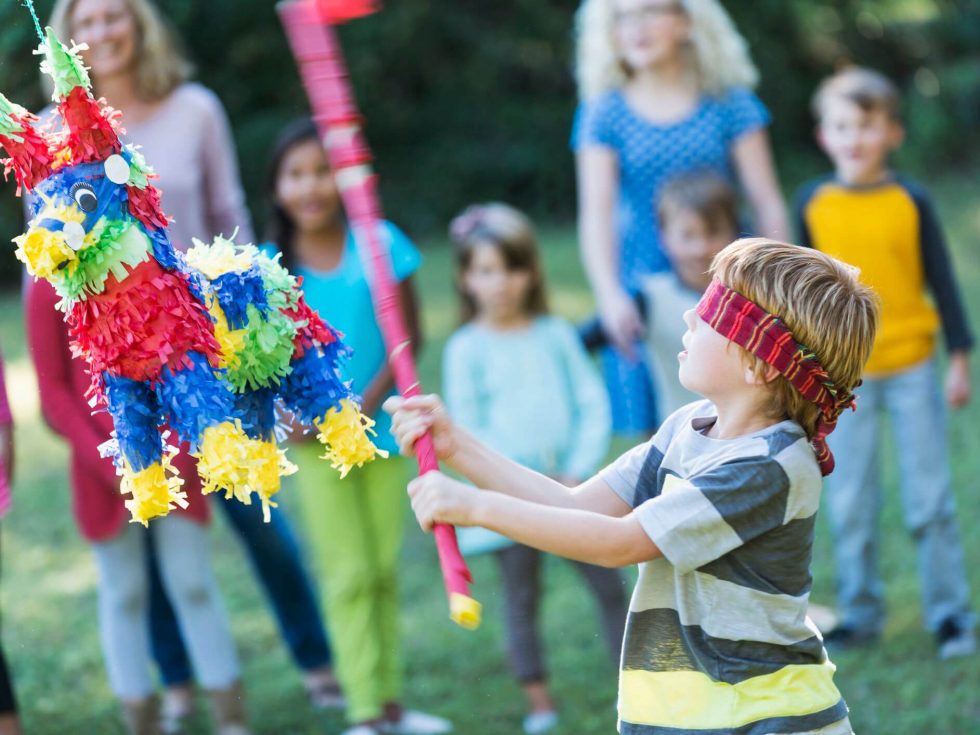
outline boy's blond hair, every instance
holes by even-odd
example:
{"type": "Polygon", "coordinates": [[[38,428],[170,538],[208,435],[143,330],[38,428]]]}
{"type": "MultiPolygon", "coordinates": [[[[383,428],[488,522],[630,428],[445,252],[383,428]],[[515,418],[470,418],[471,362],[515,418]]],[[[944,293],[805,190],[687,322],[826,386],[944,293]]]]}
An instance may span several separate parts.
{"type": "Polygon", "coordinates": [[[864,112],[883,111],[892,120],[896,122],[900,121],[901,95],[895,84],[884,75],[872,69],[854,66],[846,68],[825,79],[816,90],[811,101],[812,112],[818,121],[822,119],[827,100],[834,98],[844,99],[855,104],[864,112]]]}
{"type": "MultiPolygon", "coordinates": [[[[878,322],[878,299],[870,287],[860,282],[857,269],[815,250],[762,238],[745,238],[736,241],[720,252],[712,262],[711,273],[725,285],[779,318],[792,333],[798,343],[810,349],[827,372],[837,388],[852,391],[859,383],[873,344],[878,322]]],[[[781,374],[772,383],[772,416],[787,416],[801,425],[809,437],[813,437],[820,414],[817,406],[805,399],[781,374]]],[[[760,359],[743,349],[758,377],[763,377],[770,367],[760,359]]]]}

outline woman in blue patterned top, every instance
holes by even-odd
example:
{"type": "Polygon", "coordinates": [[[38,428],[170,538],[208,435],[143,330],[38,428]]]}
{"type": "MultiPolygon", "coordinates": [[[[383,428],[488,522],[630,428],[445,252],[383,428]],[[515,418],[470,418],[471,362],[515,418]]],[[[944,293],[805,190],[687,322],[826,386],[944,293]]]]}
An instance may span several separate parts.
{"type": "Polygon", "coordinates": [[[581,103],[571,139],[577,161],[579,196],[579,234],[585,268],[595,296],[603,329],[614,346],[603,350],[602,363],[612,402],[614,430],[624,434],[649,433],[656,427],[655,405],[650,377],[636,344],[644,329],[633,297],[645,275],[669,269],[669,263],[661,247],[653,204],[663,183],[677,174],[707,168],[741,184],[754,216],[755,229],[766,236],[785,238],[788,233],[786,212],[773,165],[767,132],[769,113],[751,90],[758,78],[742,38],[717,0],[585,0],[578,13],[577,78],[581,103]]]}

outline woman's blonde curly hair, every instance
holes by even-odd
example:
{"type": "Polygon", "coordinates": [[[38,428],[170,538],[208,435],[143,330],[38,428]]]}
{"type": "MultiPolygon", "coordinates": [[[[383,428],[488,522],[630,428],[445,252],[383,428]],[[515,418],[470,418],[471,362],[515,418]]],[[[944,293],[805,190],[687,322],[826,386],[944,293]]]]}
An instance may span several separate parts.
{"type": "MultiPolygon", "coordinates": [[[[157,7],[147,0],[126,0],[127,5],[134,18],[137,31],[135,54],[136,62],[136,90],[140,98],[147,101],[156,101],[164,98],[192,75],[193,67],[184,54],[177,37],[170,25],[157,7]]],[[[71,17],[78,0],[57,0],[51,15],[50,25],[62,41],[67,42],[71,36],[71,17]]]]}
{"type": "MultiPolygon", "coordinates": [[[[692,65],[698,74],[702,90],[709,94],[720,94],[733,87],[754,88],[758,81],[758,73],[749,55],[747,45],[719,0],[676,0],[691,22],[691,35],[688,53],[692,65]]],[[[622,87],[629,78],[629,72],[616,49],[615,34],[615,0],[584,0],[576,16],[576,75],[580,101],[586,101],[610,90],[622,87]]]]}

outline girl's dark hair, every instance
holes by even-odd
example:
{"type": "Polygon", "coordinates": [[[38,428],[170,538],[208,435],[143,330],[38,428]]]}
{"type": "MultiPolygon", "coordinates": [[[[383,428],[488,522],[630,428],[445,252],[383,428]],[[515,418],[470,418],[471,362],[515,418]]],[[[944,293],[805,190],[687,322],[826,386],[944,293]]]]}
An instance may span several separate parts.
{"type": "Polygon", "coordinates": [[[271,210],[266,229],[265,238],[276,246],[282,254],[281,263],[292,271],[295,265],[294,237],[296,228],[289,216],[276,201],[277,184],[284,157],[294,146],[311,141],[319,142],[320,136],[312,118],[300,118],[286,125],[280,133],[273,146],[267,170],[265,192],[267,201],[271,202],[271,210]]]}
{"type": "Polygon", "coordinates": [[[464,324],[472,320],[477,314],[476,303],[463,287],[463,277],[471,262],[473,253],[477,246],[492,244],[500,250],[508,271],[527,271],[532,278],[524,306],[525,312],[536,315],[548,313],[547,303],[534,230],[530,220],[518,210],[503,203],[488,203],[469,206],[450,222],[449,234],[455,250],[457,271],[456,286],[460,301],[460,321],[464,324]]]}

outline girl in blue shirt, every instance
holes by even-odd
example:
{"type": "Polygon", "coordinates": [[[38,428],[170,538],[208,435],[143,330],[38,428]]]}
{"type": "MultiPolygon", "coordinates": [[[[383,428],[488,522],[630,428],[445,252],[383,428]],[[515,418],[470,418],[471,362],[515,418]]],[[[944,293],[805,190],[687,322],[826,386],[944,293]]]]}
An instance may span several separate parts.
{"type": "Polygon", "coordinates": [[[745,42],[718,0],[583,0],[577,18],[576,73],[580,102],[571,141],[576,157],[579,194],[579,233],[583,262],[594,294],[602,324],[614,347],[603,349],[601,361],[612,403],[614,429],[621,434],[648,436],[656,427],[655,403],[651,380],[637,343],[643,332],[642,320],[632,298],[645,276],[670,269],[661,245],[654,207],[662,185],[673,176],[706,169],[742,186],[757,233],[778,239],[790,236],[785,209],[774,168],[767,132],[769,113],[752,91],[758,76],[745,42]]]}
{"type": "MultiPolygon", "coordinates": [[[[339,192],[313,122],[303,119],[284,130],[274,150],[268,188],[273,205],[269,240],[281,251],[285,265],[301,279],[306,301],[340,332],[354,353],[345,366],[355,392],[362,396],[362,413],[375,418],[375,444],[393,455],[351,471],[343,480],[320,458],[317,442],[296,430],[290,456],[300,468],[297,483],[309,536],[324,581],[326,614],[336,656],[336,671],[347,701],[347,715],[352,725],[344,735],[377,735],[381,733],[413,733],[421,735],[449,732],[452,726],[447,720],[401,707],[402,671],[398,630],[397,562],[403,536],[408,465],[397,454],[397,448],[389,432],[390,418],[378,409],[394,385],[380,328],[377,322],[366,272],[343,214],[339,192]]],[[[421,262],[420,254],[406,236],[391,223],[383,222],[383,239],[388,246],[413,346],[421,343],[412,277],[421,262]]]]}
{"type": "MultiPolygon", "coordinates": [[[[525,215],[502,203],[471,206],[454,220],[449,231],[455,246],[463,325],[450,337],[444,356],[444,389],[448,410],[456,422],[508,457],[572,486],[593,474],[608,449],[610,432],[609,408],[604,389],[573,328],[563,320],[548,314],[533,230],[525,215]]],[[[541,553],[480,528],[459,528],[458,533],[463,553],[495,550],[505,587],[508,646],[513,669],[528,698],[530,711],[523,723],[526,734],[545,733],[557,724],[556,708],[548,689],[537,625],[541,553]]],[[[619,657],[626,604],[622,578],[617,570],[575,563],[599,603],[605,637],[614,661],[619,657]]]]}

